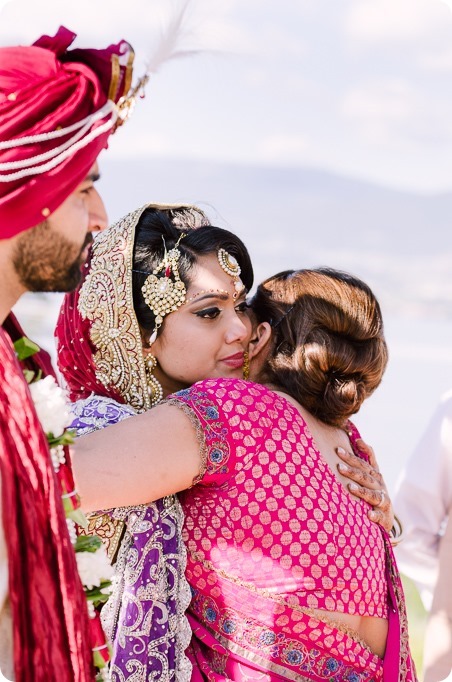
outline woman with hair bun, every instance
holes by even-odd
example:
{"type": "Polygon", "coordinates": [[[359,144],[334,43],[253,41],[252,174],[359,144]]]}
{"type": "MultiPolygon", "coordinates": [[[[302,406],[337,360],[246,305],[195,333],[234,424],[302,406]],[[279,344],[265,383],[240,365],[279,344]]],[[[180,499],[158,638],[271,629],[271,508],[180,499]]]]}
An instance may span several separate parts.
{"type": "MultiPolygon", "coordinates": [[[[78,440],[74,465],[84,506],[91,509],[148,502],[179,491],[184,517],[183,537],[187,550],[186,576],[193,596],[187,613],[193,633],[189,654],[193,667],[192,680],[281,680],[353,682],[414,682],[416,675],[410,654],[403,592],[387,531],[368,520],[369,505],[350,494],[349,481],[340,471],[344,464],[337,451],[354,451],[366,470],[368,457],[355,426],[348,420],[380,383],[388,360],[380,307],[371,290],[358,279],[330,268],[284,272],[261,283],[251,304],[256,326],[250,345],[250,382],[233,376],[208,378],[176,393],[148,412],[78,440]],[[128,446],[130,467],[123,461],[128,446]]],[[[153,352],[164,361],[169,341],[183,333],[181,309],[204,295],[196,281],[187,290],[186,302],[165,320],[153,342],[153,352]]],[[[237,263],[223,251],[217,261],[230,280],[222,279],[223,294],[231,300],[241,281],[237,263]]]]}

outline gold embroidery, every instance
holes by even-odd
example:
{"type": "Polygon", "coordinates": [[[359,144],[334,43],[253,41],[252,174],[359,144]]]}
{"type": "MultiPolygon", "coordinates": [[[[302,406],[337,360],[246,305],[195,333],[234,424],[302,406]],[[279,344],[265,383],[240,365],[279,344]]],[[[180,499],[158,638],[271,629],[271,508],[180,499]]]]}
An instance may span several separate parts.
{"type": "Polygon", "coordinates": [[[134,311],[132,287],[132,276],[134,235],[137,222],[147,205],[129,214],[101,234],[93,244],[93,252],[90,271],[81,289],[78,306],[81,317],[91,322],[90,338],[96,349],[93,358],[96,369],[96,377],[102,384],[124,398],[125,402],[139,412],[150,409],[149,397],[146,387],[146,378],[140,330],[134,311]]]}
{"type": "Polygon", "coordinates": [[[128,58],[125,71],[123,91],[126,97],[131,87],[133,71],[133,65],[135,54],[132,48],[129,46],[130,51],[129,52],[128,58]]]}
{"type": "Polygon", "coordinates": [[[199,472],[194,478],[190,487],[192,487],[201,481],[205,474],[207,467],[207,448],[203,429],[198,417],[195,412],[190,406],[176,398],[171,398],[165,401],[167,404],[175,406],[182,410],[186,414],[195,430],[197,439],[200,447],[200,452],[201,462],[199,472]]]}
{"type": "Polygon", "coordinates": [[[125,524],[107,514],[91,513],[93,514],[87,514],[88,526],[86,529],[79,529],[79,535],[95,535],[100,538],[107,552],[108,558],[112,564],[116,559],[117,553],[125,531],[125,524]]]}
{"type": "Polygon", "coordinates": [[[245,647],[240,646],[239,644],[226,638],[213,630],[203,623],[203,625],[212,635],[223,646],[225,650],[240,656],[246,660],[259,666],[263,669],[279,675],[283,678],[297,682],[313,682],[308,678],[301,676],[299,672],[293,671],[278,663],[271,661],[256,653],[251,651],[245,647]]]}
{"type": "Polygon", "coordinates": [[[114,53],[111,57],[111,77],[108,95],[108,99],[115,101],[115,97],[118,89],[120,74],[120,67],[119,56],[114,53]]]}
{"type": "Polygon", "coordinates": [[[409,678],[409,672],[412,671],[413,675],[413,682],[417,680],[415,665],[410,652],[409,641],[408,622],[403,591],[392,548],[390,544],[390,540],[385,536],[386,559],[388,568],[389,575],[394,592],[395,599],[397,603],[394,605],[398,612],[400,623],[400,643],[399,666],[399,682],[403,682],[409,678]]]}

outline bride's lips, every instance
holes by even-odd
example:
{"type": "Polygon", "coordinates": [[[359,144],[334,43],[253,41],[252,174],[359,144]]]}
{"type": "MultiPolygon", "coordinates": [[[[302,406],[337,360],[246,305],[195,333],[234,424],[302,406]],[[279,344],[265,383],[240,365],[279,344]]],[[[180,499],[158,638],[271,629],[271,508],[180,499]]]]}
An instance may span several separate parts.
{"type": "Polygon", "coordinates": [[[243,366],[244,358],[244,352],[240,352],[222,359],[221,361],[229,367],[234,369],[239,368],[243,366]]]}

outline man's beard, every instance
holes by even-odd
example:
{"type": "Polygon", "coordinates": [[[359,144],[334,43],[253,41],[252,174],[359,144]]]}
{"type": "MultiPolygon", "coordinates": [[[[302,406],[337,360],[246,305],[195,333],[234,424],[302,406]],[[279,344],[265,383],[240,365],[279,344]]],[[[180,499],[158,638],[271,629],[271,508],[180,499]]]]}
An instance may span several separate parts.
{"type": "Polygon", "coordinates": [[[43,222],[22,235],[17,244],[13,259],[13,263],[18,277],[27,290],[33,292],[67,292],[75,289],[81,279],[82,252],[92,241],[92,233],[87,233],[83,246],[79,248],[59,234],[53,231],[47,222],[43,222]]]}

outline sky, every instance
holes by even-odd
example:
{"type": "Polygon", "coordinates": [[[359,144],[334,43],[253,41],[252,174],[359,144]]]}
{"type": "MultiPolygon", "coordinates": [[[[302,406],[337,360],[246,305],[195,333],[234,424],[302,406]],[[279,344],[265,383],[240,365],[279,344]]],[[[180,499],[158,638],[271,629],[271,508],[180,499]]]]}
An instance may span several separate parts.
{"type": "MultiPolygon", "coordinates": [[[[111,140],[109,155],[126,159],[138,156],[195,159],[269,166],[314,167],[395,188],[430,194],[452,190],[452,3],[439,0],[241,0],[188,0],[180,49],[199,50],[198,54],[164,63],[148,84],[145,100],[138,100],[133,119],[111,140]]],[[[43,33],[53,34],[61,23],[78,34],[77,46],[101,47],[125,37],[136,50],[136,74],[140,75],[180,4],[175,0],[46,0],[0,0],[0,45],[30,43],[43,33]]]]}
{"type": "MultiPolygon", "coordinates": [[[[125,182],[114,184],[128,210],[140,204],[133,192],[138,190],[132,179],[145,165],[133,160],[164,159],[160,172],[162,181],[174,182],[175,172],[168,173],[168,161],[197,160],[267,167],[312,167],[395,189],[424,194],[452,192],[452,1],[432,0],[189,0],[179,49],[198,50],[199,54],[166,62],[149,81],[145,99],[137,101],[133,118],[111,138],[107,155],[122,162],[125,182]]],[[[387,327],[391,348],[391,364],[384,385],[363,415],[363,430],[383,461],[388,482],[393,485],[403,458],[411,451],[440,393],[450,385],[452,325],[421,324],[405,319],[389,320],[387,327]]],[[[78,34],[77,47],[102,47],[126,38],[136,50],[136,76],[140,76],[181,4],[171,0],[0,0],[0,45],[29,44],[43,34],[53,34],[61,23],[78,34]]],[[[440,292],[452,257],[445,247],[443,268],[423,262],[424,250],[419,252],[419,273],[411,260],[412,276],[404,272],[409,257],[398,255],[402,247],[394,239],[387,248],[395,250],[391,261],[384,259],[377,269],[398,273],[393,288],[401,289],[400,278],[405,277],[404,289],[417,296],[423,280],[430,284],[436,272],[440,292]]],[[[347,224],[336,230],[337,241],[329,245],[332,266],[340,252],[359,248],[375,259],[376,240],[367,239],[368,217],[362,210],[361,240],[351,241],[347,224]]],[[[271,187],[242,188],[256,205],[255,230],[260,228],[259,214],[268,209],[271,187]]],[[[230,185],[215,192],[217,209],[229,219],[228,209],[235,199],[230,185]]],[[[326,202],[313,184],[313,202],[322,220],[326,202]]],[[[37,329],[52,328],[47,305],[38,318],[37,329]]],[[[158,198],[151,181],[143,190],[145,197],[158,198]]],[[[263,240],[245,240],[259,256],[263,240]]],[[[283,221],[287,229],[302,230],[303,222],[283,221]]],[[[354,210],[357,197],[346,195],[350,211],[354,210]]],[[[283,211],[285,194],[280,190],[277,209],[283,211]]],[[[429,225],[424,238],[431,239],[436,225],[429,225]]],[[[407,241],[413,236],[407,212],[407,241]]],[[[278,233],[278,239],[290,245],[290,237],[278,233]]],[[[392,202],[382,216],[393,217],[392,202]]],[[[311,189],[288,187],[289,194],[311,189]]],[[[321,228],[311,239],[323,240],[321,228]]],[[[27,311],[39,312],[36,300],[27,311]]],[[[303,265],[304,250],[295,255],[303,265]]],[[[199,183],[206,182],[198,168],[199,183]]],[[[180,162],[177,169],[191,168],[180,162]]]]}

